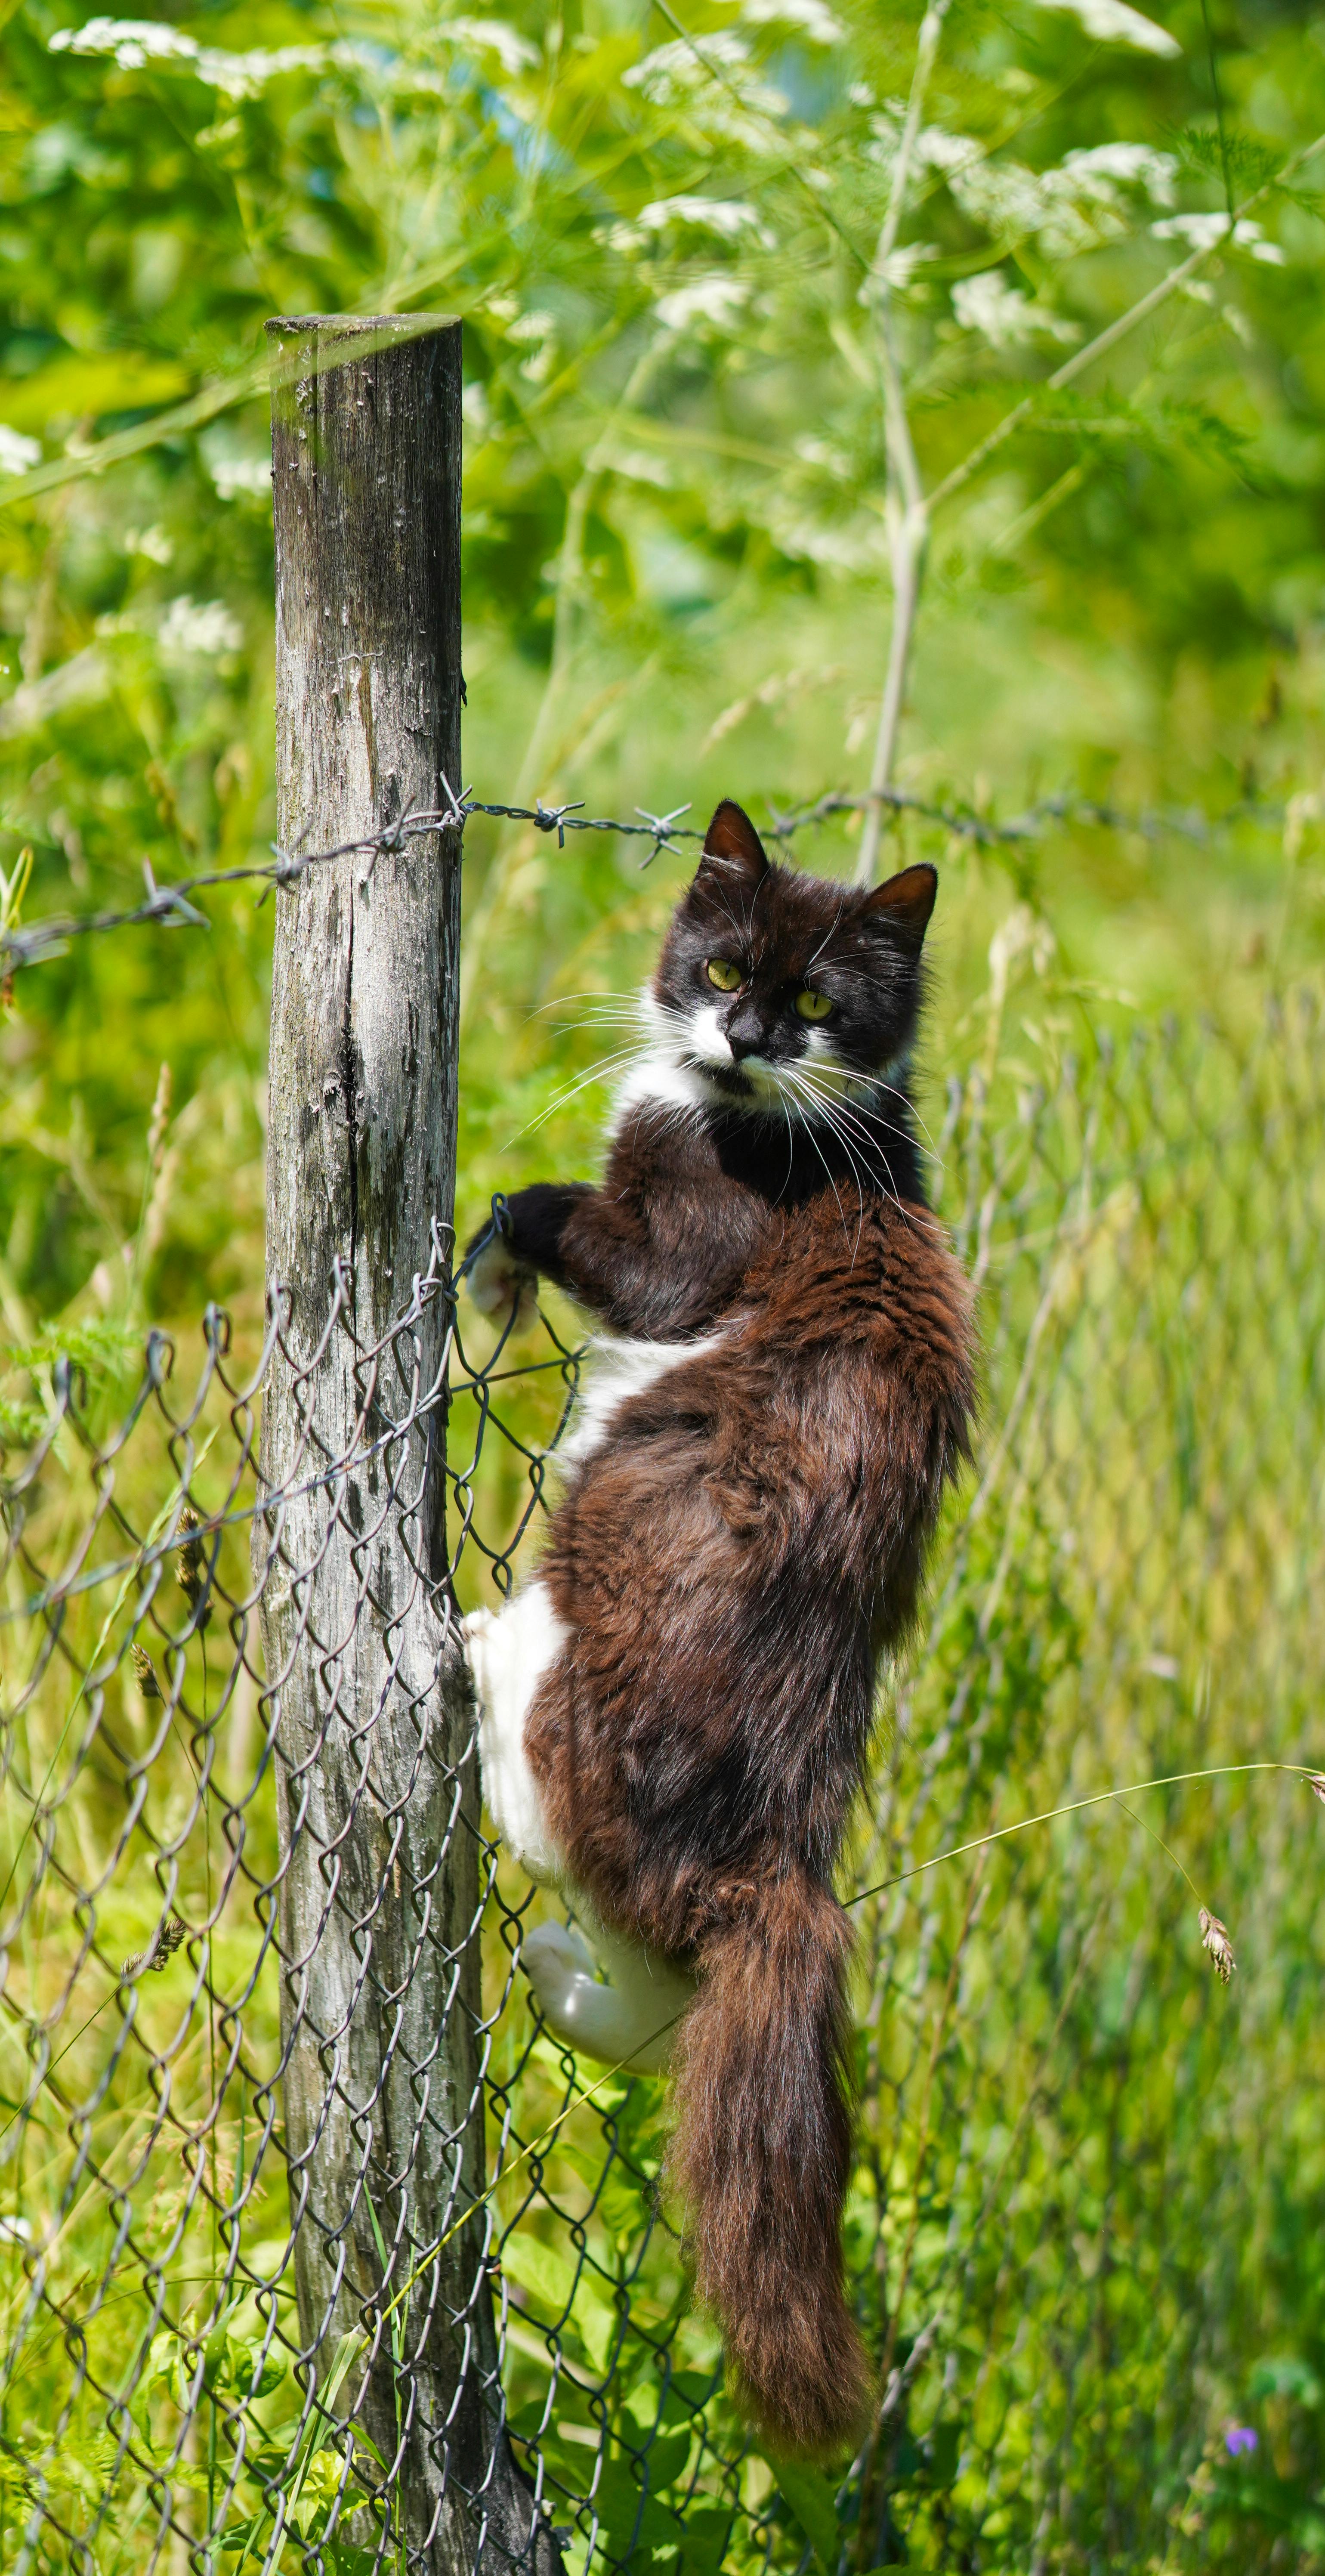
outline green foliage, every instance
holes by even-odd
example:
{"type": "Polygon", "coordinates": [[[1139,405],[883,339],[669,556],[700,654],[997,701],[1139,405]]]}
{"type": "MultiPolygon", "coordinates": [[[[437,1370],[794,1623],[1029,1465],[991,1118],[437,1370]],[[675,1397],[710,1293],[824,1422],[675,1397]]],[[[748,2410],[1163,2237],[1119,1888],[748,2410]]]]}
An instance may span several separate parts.
{"type": "MultiPolygon", "coordinates": [[[[890,826],[890,854],[943,867],[925,1109],[947,1164],[942,1202],[981,1272],[991,1339],[990,1492],[953,1531],[925,1657],[905,1695],[862,1882],[1102,1782],[1271,1752],[1308,1759],[1320,1377],[1316,1099],[1298,1055],[1251,1048],[1264,989],[1321,960],[1322,202],[1325,54],[1295,12],[1219,11],[1220,137],[1199,8],[1162,10],[1180,53],[1094,39],[1074,10],[957,0],[945,25],[889,281],[891,326],[922,478],[934,489],[1023,401],[1023,422],[936,514],[896,781],[983,817],[1060,795],[1069,809],[1023,841],[979,848],[914,815],[890,826]],[[1047,380],[1220,226],[1227,184],[1256,203],[1180,292],[1067,387],[1047,380]],[[1186,1040],[1133,1076],[1108,1072],[1139,1005],[1216,1010],[1229,1051],[1186,1040]]],[[[487,795],[582,795],[600,813],[739,794],[759,816],[867,776],[891,612],[880,346],[867,278],[894,173],[919,10],[695,0],[692,43],[637,0],[449,17],[397,0],[344,12],[274,0],[89,34],[65,0],[32,0],[9,16],[0,86],[0,924],[136,902],[142,883],[265,857],[272,828],[271,552],[261,322],[270,311],[455,309],[466,320],[466,772],[487,795]]],[[[716,2386],[713,2334],[689,2313],[681,2249],[655,2214],[665,2134],[657,2089],[630,2085],[559,2134],[546,2195],[504,2244],[511,2406],[576,2534],[571,2561],[702,2575],[759,2564],[849,2566],[1256,2571],[1325,2557],[1314,1882],[1295,1832],[1229,1788],[1146,1815],[1253,1947],[1230,1997],[1201,1984],[1188,1896],[1127,1822],[1065,1822],[996,1853],[975,1891],[947,1867],[869,1914],[859,2050],[865,2108],[848,2246],[874,2348],[906,2381],[860,2491],[751,2452],[716,2386]]],[[[0,1111],[0,1437],[17,1450],[44,1435],[60,1353],[109,1420],[147,1315],[176,1318],[181,1353],[214,1294],[249,1351],[260,1333],[265,1036],[270,909],[243,886],[206,898],[211,927],[80,937],[14,982],[0,1111]]],[[[461,1223],[498,1183],[588,1165],[601,1106],[594,996],[637,986],[680,879],[679,862],[477,822],[467,836],[461,1223]]],[[[254,2437],[218,2566],[262,2563],[277,2477],[295,2498],[285,2560],[360,2574],[353,2444],[307,2417],[256,2313],[211,2300],[215,2253],[188,2175],[144,2183],[146,2247],[181,2276],[151,2332],[94,2320],[93,2361],[139,2355],[125,2407],[156,2468],[178,2450],[187,2391],[208,2428],[242,2415],[254,2437]]],[[[61,2474],[89,2519],[115,2474],[115,2434],[39,2332],[0,2426],[0,2567],[14,2565],[47,2425],[69,2401],[61,2474]]],[[[51,2295],[98,2275],[114,2226],[59,2126],[8,2178],[43,2220],[67,2189],[51,2295]]],[[[159,1893],[121,1873],[98,1901],[108,1958],[149,1940],[159,1893]]],[[[29,1534],[34,1546],[92,1508],[63,1434],[29,1534]]],[[[157,2527],[146,2470],[128,2483],[107,2570],[148,2565],[157,2527]]],[[[162,1723],[147,1814],[164,1841],[191,1780],[181,1734],[162,1723]]],[[[204,1921],[225,1835],[211,1819],[180,1850],[180,1901],[204,1921]]],[[[45,1919],[21,1991],[54,2013],[76,1934],[45,1919]]],[[[71,1881],[120,1832],[123,1798],[83,1787],[71,1881]]],[[[215,1976],[233,1998],[257,1970],[249,1917],[216,1934],[215,1976]]],[[[97,1725],[143,1760],[158,1718],[113,1690],[97,1725]]],[[[200,1638],[153,1646],[215,1726],[200,1638]]],[[[563,2100],[561,2061],[544,2044],[520,2079],[529,2120],[563,2100]]],[[[797,840],[811,864],[850,866],[859,817],[797,840]]],[[[514,1525],[521,1466],[485,1469],[490,1527],[514,1525]]],[[[158,1453],[139,1468],[143,1527],[179,1492],[158,1453]]],[[[0,2240],[10,2330],[28,2293],[19,2237],[0,2240]]],[[[37,1713],[26,1757],[59,1762],[67,1710],[37,1713]]],[[[117,2060],[104,2113],[130,2131],[139,2098],[117,2060]]],[[[219,2490],[205,2448],[182,2472],[210,2512],[219,2490]]],[[[222,1503],[225,1424],[197,1434],[222,1503]]],[[[546,1437],[561,1395],[554,1378],[521,1419],[546,1437]]],[[[271,1980],[247,2007],[275,2065],[271,1980]]],[[[101,2080],[99,2021],[65,2072],[101,2080]]],[[[142,2006],[163,2018],[182,1957],[142,2006]]]]}

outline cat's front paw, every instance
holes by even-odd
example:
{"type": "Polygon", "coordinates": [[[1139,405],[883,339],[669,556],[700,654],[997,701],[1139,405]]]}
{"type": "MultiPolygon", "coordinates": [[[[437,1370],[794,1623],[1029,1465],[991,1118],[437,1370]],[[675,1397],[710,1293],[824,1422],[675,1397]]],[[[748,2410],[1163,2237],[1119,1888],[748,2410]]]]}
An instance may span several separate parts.
{"type": "Polygon", "coordinates": [[[507,1238],[496,1234],[479,1250],[466,1276],[471,1299],[484,1317],[506,1319],[514,1307],[518,1324],[527,1324],[536,1312],[537,1274],[516,1256],[507,1238]]]}
{"type": "Polygon", "coordinates": [[[472,1677],[476,1697],[482,1707],[491,1699],[491,1689],[484,1686],[488,1678],[488,1651],[497,1626],[498,1615],[485,1607],[468,1612],[460,1621],[460,1631],[463,1649],[472,1677]]]}

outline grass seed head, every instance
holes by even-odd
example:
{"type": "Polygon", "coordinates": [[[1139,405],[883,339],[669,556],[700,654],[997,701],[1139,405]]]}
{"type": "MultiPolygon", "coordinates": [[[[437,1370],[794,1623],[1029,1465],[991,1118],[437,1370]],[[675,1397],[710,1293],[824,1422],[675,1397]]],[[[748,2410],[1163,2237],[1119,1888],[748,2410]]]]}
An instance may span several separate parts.
{"type": "Polygon", "coordinates": [[[1217,1975],[1224,1984],[1228,1985],[1236,1967],[1231,1941],[1227,1928],[1219,1919],[1202,1906],[1199,1916],[1203,1946],[1210,1955],[1217,1975]]]}
{"type": "Polygon", "coordinates": [[[151,1951],[131,1955],[123,1964],[120,1971],[121,1982],[127,1981],[145,1973],[161,1973],[186,1937],[187,1926],[177,1917],[172,1916],[167,1918],[158,1934],[155,1945],[151,1951]]]}
{"type": "Polygon", "coordinates": [[[1317,1772],[1308,1776],[1307,1784],[1318,1800],[1325,1806],[1325,1774],[1317,1772]]]}
{"type": "Polygon", "coordinates": [[[131,1648],[131,1658],[140,1693],[144,1701],[160,1701],[163,1696],[151,1656],[141,1644],[134,1643],[131,1648]]]}
{"type": "MultiPolygon", "coordinates": [[[[203,1598],[206,1572],[206,1558],[202,1533],[204,1526],[200,1516],[190,1504],[181,1511],[178,1527],[182,1534],[178,1551],[177,1580],[192,1610],[196,1613],[203,1598]]],[[[202,1611],[197,1623],[200,1629],[208,1623],[211,1615],[209,1607],[202,1611]]]]}

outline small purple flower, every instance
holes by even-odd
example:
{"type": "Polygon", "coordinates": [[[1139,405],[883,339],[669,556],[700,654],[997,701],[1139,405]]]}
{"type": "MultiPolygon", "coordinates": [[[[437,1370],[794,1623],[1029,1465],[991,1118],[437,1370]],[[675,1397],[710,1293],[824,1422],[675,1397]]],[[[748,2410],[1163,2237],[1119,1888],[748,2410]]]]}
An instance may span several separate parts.
{"type": "Polygon", "coordinates": [[[1232,2424],[1226,2430],[1224,2439],[1229,2455],[1234,2458],[1255,2453],[1258,2447],[1258,2436],[1255,2430],[1248,2426],[1232,2424]]]}

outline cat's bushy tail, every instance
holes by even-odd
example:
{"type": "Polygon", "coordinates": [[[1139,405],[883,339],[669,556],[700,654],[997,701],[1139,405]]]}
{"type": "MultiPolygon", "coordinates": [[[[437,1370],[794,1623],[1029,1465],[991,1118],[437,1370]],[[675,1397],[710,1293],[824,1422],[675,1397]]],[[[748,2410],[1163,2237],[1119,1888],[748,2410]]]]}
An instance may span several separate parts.
{"type": "Polygon", "coordinates": [[[868,2364],[843,2292],[841,2221],[850,2160],[847,1977],[852,1942],[844,1914],[829,1892],[799,1870],[751,1889],[741,1912],[709,1937],[701,1953],[699,1991],[679,2035],[676,2064],[678,2119],[671,2169],[689,2214],[699,2295],[720,2320],[738,2392],[771,2445],[812,2455],[838,2454],[862,2429],[869,2389],[868,2364]]]}

